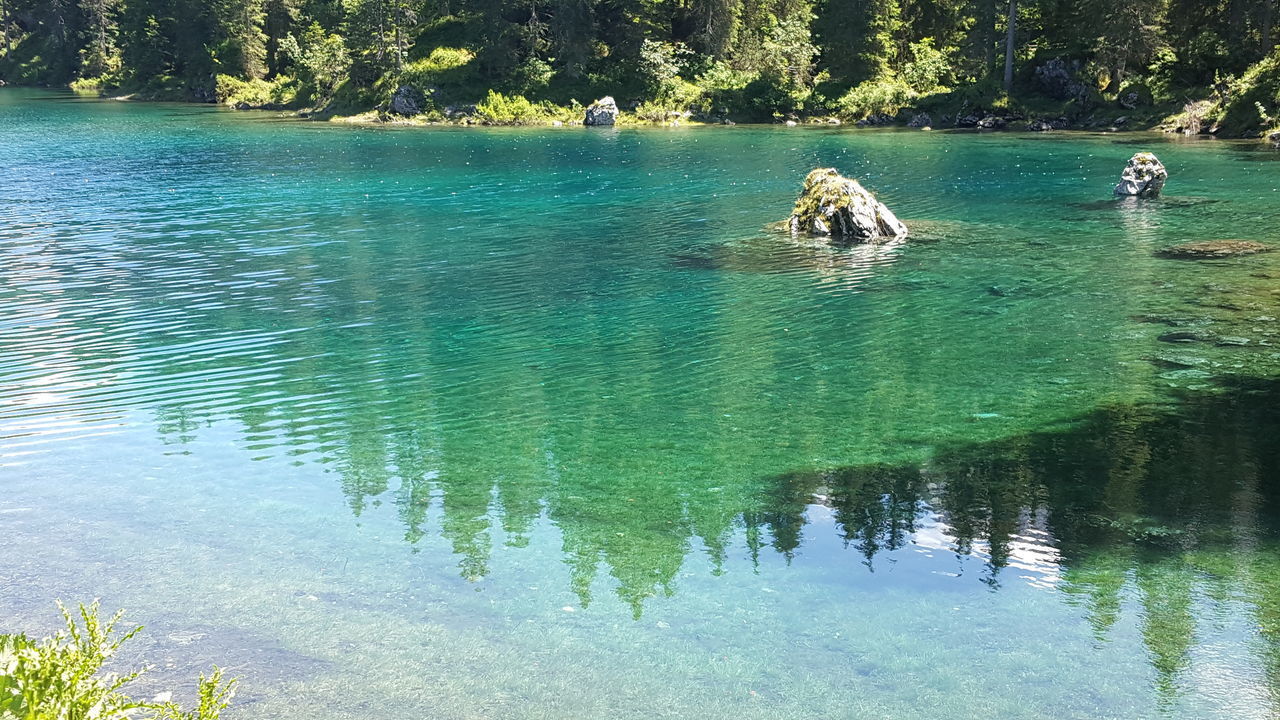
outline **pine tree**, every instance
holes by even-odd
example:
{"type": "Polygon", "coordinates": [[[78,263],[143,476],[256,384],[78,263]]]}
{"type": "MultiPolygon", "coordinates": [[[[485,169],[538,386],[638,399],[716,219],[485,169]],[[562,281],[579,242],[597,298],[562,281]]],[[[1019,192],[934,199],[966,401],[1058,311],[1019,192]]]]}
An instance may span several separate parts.
{"type": "Polygon", "coordinates": [[[554,0],[550,23],[553,40],[553,51],[557,66],[564,77],[570,80],[575,80],[581,76],[591,57],[592,46],[595,41],[595,23],[593,0],[554,0]]]}
{"type": "Polygon", "coordinates": [[[218,46],[217,62],[224,72],[243,78],[261,78],[266,74],[267,38],[263,28],[266,13],[265,0],[217,0],[212,3],[214,18],[221,41],[218,46]]]}
{"type": "Polygon", "coordinates": [[[1017,20],[1017,0],[1009,0],[1009,6],[1006,30],[1006,42],[1003,87],[1006,93],[1011,92],[1012,86],[1017,20]]]}
{"type": "Polygon", "coordinates": [[[118,0],[82,0],[81,11],[84,18],[87,41],[82,51],[80,74],[84,77],[100,77],[118,68],[118,53],[116,47],[117,25],[114,17],[118,0]]]}

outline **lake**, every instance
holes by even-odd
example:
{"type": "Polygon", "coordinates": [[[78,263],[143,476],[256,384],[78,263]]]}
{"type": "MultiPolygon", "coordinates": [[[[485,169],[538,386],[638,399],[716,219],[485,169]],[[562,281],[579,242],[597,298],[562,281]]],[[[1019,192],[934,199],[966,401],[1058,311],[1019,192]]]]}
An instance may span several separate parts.
{"type": "Polygon", "coordinates": [[[1280,252],[1201,263],[1158,258],[1155,251],[1184,241],[1234,238],[1274,243],[1280,224],[1280,156],[1249,143],[1192,141],[1147,134],[984,134],[819,127],[430,129],[353,127],[200,106],[106,102],[52,92],[3,89],[0,108],[0,629],[44,633],[58,626],[54,601],[101,601],[145,626],[133,650],[156,663],[152,682],[177,682],[217,662],[244,680],[229,718],[1273,718],[1280,704],[1280,252]],[[788,214],[806,171],[828,165],[860,179],[913,229],[905,245],[840,249],[767,231],[788,214]],[[1114,201],[1110,193],[1128,157],[1152,149],[1172,174],[1159,201],[1114,201]]]}

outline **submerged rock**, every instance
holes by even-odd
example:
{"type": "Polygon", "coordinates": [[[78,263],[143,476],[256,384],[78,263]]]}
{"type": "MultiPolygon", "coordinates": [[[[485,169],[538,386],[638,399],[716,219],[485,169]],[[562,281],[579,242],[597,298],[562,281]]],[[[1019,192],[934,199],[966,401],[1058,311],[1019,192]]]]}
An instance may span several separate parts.
{"type": "Polygon", "coordinates": [[[787,224],[793,234],[829,235],[848,242],[861,243],[879,243],[907,237],[908,229],[890,210],[855,180],[842,176],[833,168],[818,168],[806,175],[803,188],[787,224]]]}
{"type": "Polygon", "coordinates": [[[619,112],[616,102],[611,96],[606,96],[597,100],[585,109],[584,125],[591,126],[613,126],[616,122],[619,112]]]}
{"type": "Polygon", "coordinates": [[[1191,331],[1176,331],[1160,334],[1157,338],[1160,342],[1174,343],[1188,343],[1206,341],[1212,339],[1212,336],[1206,333],[1191,331]]]}
{"type": "Polygon", "coordinates": [[[1254,254],[1265,252],[1270,249],[1267,245],[1258,242],[1241,240],[1217,240],[1213,241],[1188,243],[1163,249],[1155,253],[1160,257],[1176,259],[1212,259],[1254,254]]]}
{"type": "Polygon", "coordinates": [[[1114,190],[1114,195],[1153,198],[1158,196],[1168,177],[1167,170],[1154,154],[1147,152],[1138,152],[1129,160],[1123,172],[1121,180],[1114,190]]]}

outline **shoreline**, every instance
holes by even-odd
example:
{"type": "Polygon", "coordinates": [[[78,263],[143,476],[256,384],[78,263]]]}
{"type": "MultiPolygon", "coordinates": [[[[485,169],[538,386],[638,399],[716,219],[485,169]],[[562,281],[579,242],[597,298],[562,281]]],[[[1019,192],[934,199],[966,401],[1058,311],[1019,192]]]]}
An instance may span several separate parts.
{"type": "MultiPolygon", "coordinates": [[[[1094,115],[1081,121],[1070,121],[1061,116],[1052,119],[1028,118],[1020,113],[974,114],[957,119],[945,114],[939,118],[947,123],[935,126],[917,122],[921,114],[905,110],[896,118],[875,117],[854,121],[828,115],[800,116],[768,122],[702,118],[686,113],[669,121],[644,120],[628,110],[619,112],[618,122],[608,127],[641,128],[769,127],[885,129],[984,134],[1004,132],[1037,134],[1061,132],[1108,134],[1153,133],[1191,140],[1252,141],[1280,149],[1280,144],[1266,136],[1256,137],[1222,135],[1209,132],[1190,134],[1168,127],[1168,117],[1160,113],[1119,115],[1110,122],[1103,122],[1094,115]]],[[[401,115],[382,109],[372,109],[352,114],[332,113],[304,108],[238,105],[208,101],[141,96],[137,93],[114,95],[104,91],[93,92],[66,87],[53,87],[7,83],[0,87],[59,93],[90,99],[150,103],[171,103],[192,106],[209,106],[232,111],[276,113],[285,118],[359,127],[416,128],[476,128],[483,127],[562,128],[587,127],[583,121],[542,118],[525,122],[498,123],[483,121],[473,111],[441,116],[428,113],[401,115]]]]}

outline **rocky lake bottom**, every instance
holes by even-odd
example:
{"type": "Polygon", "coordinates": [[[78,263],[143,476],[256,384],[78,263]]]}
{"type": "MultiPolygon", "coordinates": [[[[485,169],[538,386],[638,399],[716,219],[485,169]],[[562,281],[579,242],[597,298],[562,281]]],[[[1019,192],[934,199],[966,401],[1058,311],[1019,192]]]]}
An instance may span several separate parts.
{"type": "Polygon", "coordinates": [[[1224,240],[1277,244],[1280,155],[1249,144],[1139,134],[973,133],[815,127],[459,129],[359,128],[193,106],[95,101],[52,92],[0,89],[0,625],[0,631],[48,632],[58,624],[54,602],[98,599],[146,626],[128,659],[151,660],[156,687],[219,663],[243,681],[231,718],[534,718],[628,717],[1271,718],[1280,711],[1280,252],[1190,260],[1161,256],[1171,245],[1224,240]],[[773,233],[812,167],[834,167],[871,189],[912,231],[905,243],[841,248],[773,233]],[[1112,200],[1111,187],[1135,151],[1154,151],[1171,175],[1159,200],[1112,200]]]}

